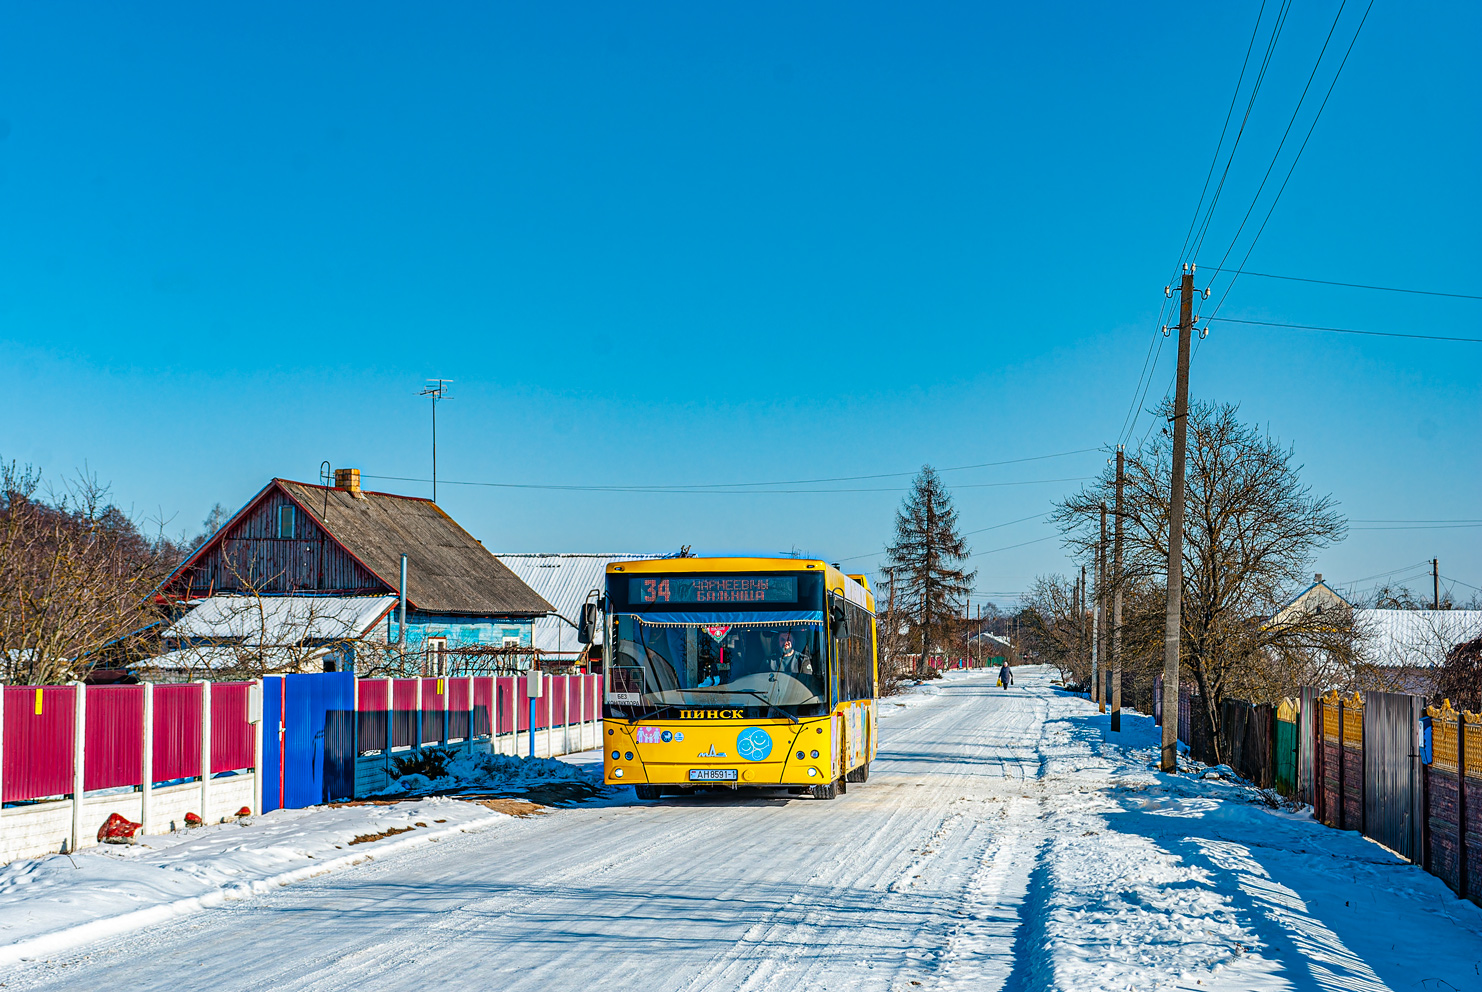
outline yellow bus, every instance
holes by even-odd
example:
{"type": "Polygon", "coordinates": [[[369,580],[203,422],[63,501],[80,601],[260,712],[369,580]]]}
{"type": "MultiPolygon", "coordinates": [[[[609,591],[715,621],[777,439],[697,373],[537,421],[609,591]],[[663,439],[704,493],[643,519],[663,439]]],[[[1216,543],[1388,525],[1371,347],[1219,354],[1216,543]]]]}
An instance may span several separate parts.
{"type": "Polygon", "coordinates": [[[689,557],[609,563],[603,609],[605,782],[634,786],[641,800],[703,788],[767,787],[831,800],[849,784],[865,782],[876,747],[877,646],[874,601],[865,576],[850,576],[826,562],[794,559],[689,557]]]}

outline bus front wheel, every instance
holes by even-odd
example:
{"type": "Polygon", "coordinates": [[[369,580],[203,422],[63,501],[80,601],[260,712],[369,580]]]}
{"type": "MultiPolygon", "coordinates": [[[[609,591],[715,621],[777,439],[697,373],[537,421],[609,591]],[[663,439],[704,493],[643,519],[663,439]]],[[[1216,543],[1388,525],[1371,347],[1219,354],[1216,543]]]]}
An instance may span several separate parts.
{"type": "Polygon", "coordinates": [[[838,794],[838,780],[834,780],[825,785],[817,785],[811,787],[811,793],[814,799],[832,800],[836,798],[838,794]]]}
{"type": "Polygon", "coordinates": [[[640,800],[656,800],[662,797],[662,787],[651,785],[640,784],[635,786],[636,797],[640,800]]]}

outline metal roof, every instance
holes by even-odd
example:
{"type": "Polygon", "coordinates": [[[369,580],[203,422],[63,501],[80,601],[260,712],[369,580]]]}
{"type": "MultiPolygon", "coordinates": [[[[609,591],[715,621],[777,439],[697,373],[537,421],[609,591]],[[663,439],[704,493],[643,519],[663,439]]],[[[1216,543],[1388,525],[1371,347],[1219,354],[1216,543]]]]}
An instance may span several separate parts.
{"type": "MultiPolygon", "coordinates": [[[[604,589],[606,567],[611,562],[665,558],[671,555],[651,553],[513,553],[495,555],[512,573],[552,605],[558,615],[535,619],[533,627],[533,644],[536,649],[547,652],[576,653],[583,649],[576,639],[575,623],[579,622],[579,611],[591,591],[604,589]]],[[[599,644],[602,636],[600,630],[595,633],[599,644]]]]}
{"type": "Polygon", "coordinates": [[[1439,610],[1360,609],[1354,611],[1354,621],[1363,640],[1360,645],[1360,655],[1371,663],[1389,666],[1434,666],[1442,663],[1446,655],[1455,645],[1482,636],[1482,610],[1439,610]]]}
{"type": "Polygon", "coordinates": [[[206,639],[230,640],[253,646],[291,646],[309,642],[363,637],[399,600],[394,596],[332,597],[306,596],[264,596],[218,595],[203,600],[165,629],[161,636],[171,640],[206,639]]]}

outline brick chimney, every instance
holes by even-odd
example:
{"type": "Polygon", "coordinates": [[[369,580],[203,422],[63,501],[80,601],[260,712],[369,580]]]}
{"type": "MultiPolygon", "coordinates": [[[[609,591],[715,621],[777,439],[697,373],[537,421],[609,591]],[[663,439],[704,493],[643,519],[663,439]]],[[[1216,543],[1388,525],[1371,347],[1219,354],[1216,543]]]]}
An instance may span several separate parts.
{"type": "Polygon", "coordinates": [[[360,470],[352,468],[335,469],[335,489],[349,492],[355,499],[364,499],[360,484],[360,470]]]}

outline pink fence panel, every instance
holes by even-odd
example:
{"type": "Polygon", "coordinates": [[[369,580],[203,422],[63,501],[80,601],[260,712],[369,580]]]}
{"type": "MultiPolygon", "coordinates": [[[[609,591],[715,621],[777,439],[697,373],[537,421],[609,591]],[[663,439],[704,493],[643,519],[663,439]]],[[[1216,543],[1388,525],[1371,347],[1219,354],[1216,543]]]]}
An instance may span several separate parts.
{"type": "Polygon", "coordinates": [[[96,687],[86,689],[85,705],[84,791],[141,785],[144,732],[144,687],[135,685],[96,687]]]}
{"type": "Polygon", "coordinates": [[[473,678],[473,703],[474,707],[472,733],[475,738],[490,736],[493,730],[495,715],[496,694],[494,677],[483,676],[473,678]]]}
{"type": "Polygon", "coordinates": [[[417,683],[416,679],[399,679],[393,681],[392,698],[394,707],[392,716],[393,726],[393,747],[407,747],[415,744],[417,714],[416,713],[417,683]]]}
{"type": "Polygon", "coordinates": [[[602,693],[603,677],[599,675],[592,675],[584,677],[588,684],[587,687],[588,711],[591,715],[590,719],[600,719],[603,712],[603,702],[602,693]]]}
{"type": "Polygon", "coordinates": [[[521,698],[516,677],[496,677],[497,702],[496,707],[496,732],[503,734],[517,732],[519,727],[519,702],[521,698]]]}
{"type": "Polygon", "coordinates": [[[422,678],[422,743],[437,743],[442,741],[444,698],[439,691],[439,683],[447,680],[432,677],[422,678]]]}
{"type": "Polygon", "coordinates": [[[201,776],[201,686],[194,684],[156,685],[153,690],[154,708],[153,781],[161,782],[201,776]]]}
{"type": "Polygon", "coordinates": [[[358,750],[360,754],[383,751],[387,747],[386,735],[388,730],[390,694],[389,683],[383,679],[357,681],[357,732],[358,750]]]}
{"type": "Polygon", "coordinates": [[[564,676],[550,676],[547,681],[546,692],[551,696],[549,712],[552,726],[563,726],[567,722],[565,709],[567,696],[566,687],[568,679],[564,676]]]}
{"type": "Polygon", "coordinates": [[[469,721],[469,710],[472,693],[471,687],[472,677],[451,677],[447,679],[448,699],[448,739],[461,739],[466,740],[470,738],[469,721]]]}
{"type": "MultiPolygon", "coordinates": [[[[211,688],[211,754],[210,769],[213,774],[223,772],[254,767],[255,734],[253,725],[247,721],[250,683],[214,683],[211,688]]],[[[89,710],[92,704],[89,696],[89,710]]]]}
{"type": "Polygon", "coordinates": [[[17,801],[70,794],[73,788],[73,755],[75,691],[72,687],[8,687],[4,689],[3,793],[0,802],[17,801]]]}

